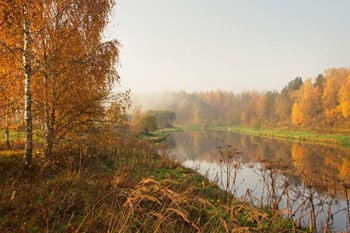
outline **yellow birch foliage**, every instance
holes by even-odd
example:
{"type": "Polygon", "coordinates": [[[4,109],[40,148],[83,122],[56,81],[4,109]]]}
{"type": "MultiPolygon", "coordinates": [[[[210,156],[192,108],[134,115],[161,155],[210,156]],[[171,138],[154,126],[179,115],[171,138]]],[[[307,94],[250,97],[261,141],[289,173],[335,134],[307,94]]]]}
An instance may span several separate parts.
{"type": "Polygon", "coordinates": [[[342,85],[339,92],[339,99],[341,112],[343,117],[348,118],[350,114],[350,73],[347,77],[345,84],[346,85],[342,85]]]}

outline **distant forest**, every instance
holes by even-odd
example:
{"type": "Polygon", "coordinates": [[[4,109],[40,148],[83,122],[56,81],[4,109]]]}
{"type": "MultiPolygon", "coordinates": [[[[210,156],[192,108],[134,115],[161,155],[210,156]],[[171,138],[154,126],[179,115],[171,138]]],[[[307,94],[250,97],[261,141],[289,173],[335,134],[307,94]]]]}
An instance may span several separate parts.
{"type": "Polygon", "coordinates": [[[184,91],[176,92],[169,92],[149,97],[139,96],[134,99],[135,105],[142,105],[144,108],[163,109],[176,112],[176,124],[201,124],[209,126],[231,125],[252,127],[287,128],[318,129],[338,129],[347,130],[350,124],[350,68],[330,68],[323,73],[312,79],[311,78],[304,80],[300,77],[298,77],[288,83],[280,92],[276,91],[259,92],[255,91],[246,91],[238,94],[228,91],[217,90],[213,91],[189,93],[184,91]],[[146,101],[154,104],[150,106],[144,105],[146,101]]]}

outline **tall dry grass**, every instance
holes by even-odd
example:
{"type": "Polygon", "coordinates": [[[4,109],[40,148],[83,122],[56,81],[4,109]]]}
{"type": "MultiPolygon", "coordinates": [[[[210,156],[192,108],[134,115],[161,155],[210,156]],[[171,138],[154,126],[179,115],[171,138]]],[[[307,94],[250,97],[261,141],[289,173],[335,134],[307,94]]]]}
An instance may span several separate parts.
{"type": "Polygon", "coordinates": [[[21,158],[16,155],[0,159],[0,166],[3,170],[0,174],[0,232],[215,232],[276,232],[291,231],[288,227],[278,227],[277,222],[281,222],[280,216],[269,214],[244,202],[236,202],[232,205],[227,205],[225,192],[219,189],[218,185],[212,183],[195,172],[184,168],[177,162],[169,159],[169,154],[164,146],[159,146],[142,141],[108,132],[99,132],[98,138],[95,131],[92,135],[87,134],[61,145],[57,146],[50,161],[37,158],[30,171],[20,166],[21,158]]]}

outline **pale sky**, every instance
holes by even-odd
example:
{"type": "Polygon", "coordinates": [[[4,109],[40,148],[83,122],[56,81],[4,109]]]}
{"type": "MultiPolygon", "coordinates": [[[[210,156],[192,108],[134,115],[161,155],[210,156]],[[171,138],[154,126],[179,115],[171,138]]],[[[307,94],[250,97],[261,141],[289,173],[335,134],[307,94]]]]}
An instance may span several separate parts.
{"type": "Polygon", "coordinates": [[[120,72],[122,89],[130,89],[134,92],[154,92],[186,90],[187,91],[203,91],[220,89],[238,92],[245,90],[280,90],[290,81],[299,75],[304,79],[316,76],[327,68],[334,67],[350,67],[350,0],[191,0],[118,0],[108,31],[108,37],[117,38],[122,44],[120,56],[121,63],[120,72]]]}

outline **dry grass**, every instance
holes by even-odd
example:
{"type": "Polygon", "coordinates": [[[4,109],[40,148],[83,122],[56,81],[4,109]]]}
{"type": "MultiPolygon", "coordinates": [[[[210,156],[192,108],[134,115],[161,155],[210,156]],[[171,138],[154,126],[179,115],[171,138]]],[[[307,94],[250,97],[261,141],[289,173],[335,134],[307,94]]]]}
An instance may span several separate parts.
{"type": "Polygon", "coordinates": [[[125,194],[126,200],[120,213],[120,220],[116,228],[117,232],[204,232],[205,230],[200,228],[200,223],[203,210],[211,205],[209,202],[199,197],[192,194],[190,189],[180,193],[168,187],[171,182],[173,186],[173,181],[165,180],[158,182],[152,178],[148,178],[141,181],[135,188],[136,189],[127,190],[125,194]]]}
{"type": "Polygon", "coordinates": [[[268,214],[245,203],[237,202],[228,209],[226,203],[225,192],[219,189],[217,185],[212,183],[193,171],[182,167],[177,163],[169,159],[164,147],[158,147],[143,141],[136,141],[130,138],[110,137],[106,134],[98,137],[81,137],[79,143],[59,145],[50,162],[36,157],[32,168],[28,171],[22,164],[22,159],[17,153],[5,152],[9,154],[0,158],[0,232],[215,232],[277,232],[290,231],[289,227],[279,228],[284,222],[281,216],[268,214]]]}

